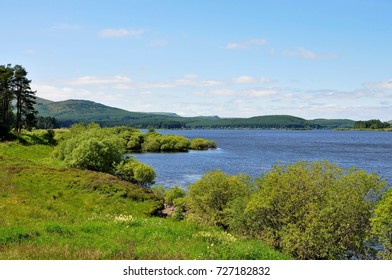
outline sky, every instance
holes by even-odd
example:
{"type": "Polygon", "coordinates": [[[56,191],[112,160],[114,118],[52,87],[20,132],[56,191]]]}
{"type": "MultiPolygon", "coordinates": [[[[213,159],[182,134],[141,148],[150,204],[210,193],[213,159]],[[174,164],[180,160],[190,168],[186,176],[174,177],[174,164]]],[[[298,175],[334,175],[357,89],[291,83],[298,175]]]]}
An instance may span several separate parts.
{"type": "Polygon", "coordinates": [[[173,112],[183,116],[195,116],[246,117],[277,114],[293,115],[307,119],[324,118],[375,119],[392,120],[392,0],[330,0],[326,1],[302,0],[138,0],[84,1],[26,0],[10,1],[0,0],[1,19],[0,38],[0,64],[20,64],[26,68],[33,89],[39,97],[55,101],[71,99],[84,99],[136,112],[173,112]]]}

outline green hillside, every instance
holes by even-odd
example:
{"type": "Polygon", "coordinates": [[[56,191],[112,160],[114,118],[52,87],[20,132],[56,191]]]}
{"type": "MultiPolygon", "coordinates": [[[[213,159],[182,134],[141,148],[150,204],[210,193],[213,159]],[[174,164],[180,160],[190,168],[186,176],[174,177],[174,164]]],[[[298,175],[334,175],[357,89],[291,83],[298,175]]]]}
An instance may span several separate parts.
{"type": "Polygon", "coordinates": [[[68,127],[74,123],[81,122],[96,122],[103,126],[109,126],[126,125],[138,128],[146,128],[150,127],[172,129],[195,128],[214,128],[235,129],[239,128],[258,129],[322,129],[349,128],[353,127],[354,121],[348,120],[337,120],[318,119],[309,121],[298,117],[286,115],[278,115],[260,116],[248,118],[220,118],[216,116],[181,117],[174,113],[145,113],[131,112],[124,110],[85,100],[69,100],[57,102],[53,102],[38,98],[36,106],[40,116],[47,117],[55,117],[61,127],[68,127]]]}

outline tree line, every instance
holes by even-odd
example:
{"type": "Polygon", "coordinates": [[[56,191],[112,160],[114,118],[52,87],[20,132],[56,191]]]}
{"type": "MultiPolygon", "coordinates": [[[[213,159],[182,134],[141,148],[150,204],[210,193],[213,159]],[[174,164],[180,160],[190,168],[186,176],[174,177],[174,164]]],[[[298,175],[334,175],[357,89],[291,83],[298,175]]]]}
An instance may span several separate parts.
{"type": "Polygon", "coordinates": [[[36,103],[35,91],[32,90],[30,85],[32,81],[27,78],[28,73],[25,68],[20,65],[11,66],[11,64],[6,65],[0,65],[0,136],[3,137],[7,135],[11,129],[15,129],[15,131],[20,132],[22,128],[30,129],[34,127],[36,120],[37,111],[35,111],[34,106],[36,103]]]}
{"type": "Polygon", "coordinates": [[[377,119],[372,119],[374,120],[360,121],[356,121],[354,124],[354,129],[381,129],[390,128],[391,126],[392,125],[388,122],[383,122],[377,119]]]}

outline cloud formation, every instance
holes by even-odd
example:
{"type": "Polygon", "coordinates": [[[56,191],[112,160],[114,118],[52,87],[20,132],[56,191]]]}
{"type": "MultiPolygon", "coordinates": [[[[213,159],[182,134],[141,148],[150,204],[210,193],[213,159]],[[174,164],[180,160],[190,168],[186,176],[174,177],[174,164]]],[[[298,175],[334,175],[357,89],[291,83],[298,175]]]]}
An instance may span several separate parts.
{"type": "Polygon", "coordinates": [[[129,78],[124,76],[116,75],[117,76],[107,77],[87,76],[83,76],[69,81],[69,83],[79,85],[96,85],[111,84],[126,83],[130,83],[133,81],[129,78]]]}
{"type": "Polygon", "coordinates": [[[104,29],[99,32],[99,35],[103,38],[117,38],[130,36],[131,37],[138,37],[147,31],[144,29],[131,29],[121,28],[115,29],[107,28],[109,29],[104,29]]]}
{"type": "Polygon", "coordinates": [[[228,43],[225,47],[225,48],[230,50],[247,49],[261,46],[266,44],[267,42],[267,40],[263,38],[254,38],[256,39],[252,39],[244,41],[238,42],[234,42],[228,43]]]}
{"type": "Polygon", "coordinates": [[[369,83],[365,84],[365,87],[369,89],[389,90],[391,90],[392,88],[392,79],[389,79],[391,80],[381,82],[369,83]]]}
{"type": "Polygon", "coordinates": [[[262,84],[266,83],[270,83],[271,81],[270,79],[263,77],[259,78],[255,78],[251,76],[245,75],[241,75],[243,76],[234,77],[236,78],[231,79],[232,82],[236,84],[249,84],[262,83],[262,84]]]}
{"type": "Polygon", "coordinates": [[[283,51],[283,55],[289,57],[296,57],[300,58],[313,60],[322,59],[333,59],[337,58],[337,55],[335,54],[319,54],[313,51],[302,48],[298,48],[297,50],[289,50],[283,51]]]}
{"type": "MultiPolygon", "coordinates": [[[[351,91],[341,91],[334,89],[319,89],[311,90],[303,88],[288,88],[275,81],[273,87],[265,86],[272,81],[263,77],[259,78],[248,75],[242,75],[235,77],[223,79],[202,79],[195,73],[185,75],[179,79],[155,81],[134,80],[124,75],[104,76],[83,76],[54,85],[42,84],[33,85],[33,89],[37,91],[37,95],[50,100],[85,99],[132,111],[140,111],[148,107],[150,111],[168,111],[189,116],[212,114],[224,117],[246,117],[269,114],[290,114],[308,118],[349,118],[354,119],[371,118],[374,111],[369,108],[382,108],[383,114],[387,115],[387,109],[392,105],[390,94],[392,87],[392,80],[364,84],[362,88],[351,91]],[[173,104],[172,99],[178,100],[173,104]],[[135,102],[140,102],[137,106],[135,102]]],[[[374,117],[380,118],[376,113],[374,117]]]]}

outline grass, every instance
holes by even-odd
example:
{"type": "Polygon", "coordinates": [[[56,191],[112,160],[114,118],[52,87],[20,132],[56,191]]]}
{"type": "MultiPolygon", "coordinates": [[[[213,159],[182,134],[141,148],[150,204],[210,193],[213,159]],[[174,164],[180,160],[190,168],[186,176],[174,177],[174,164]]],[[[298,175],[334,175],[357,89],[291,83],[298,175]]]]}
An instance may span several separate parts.
{"type": "Polygon", "coordinates": [[[140,188],[130,183],[119,180],[115,177],[107,174],[83,170],[65,168],[60,161],[49,156],[54,147],[39,144],[23,145],[16,142],[0,143],[0,259],[215,259],[289,259],[286,255],[277,252],[257,240],[251,240],[231,235],[216,227],[208,227],[185,221],[175,221],[169,218],[152,217],[151,214],[163,203],[148,190],[140,188]]]}

